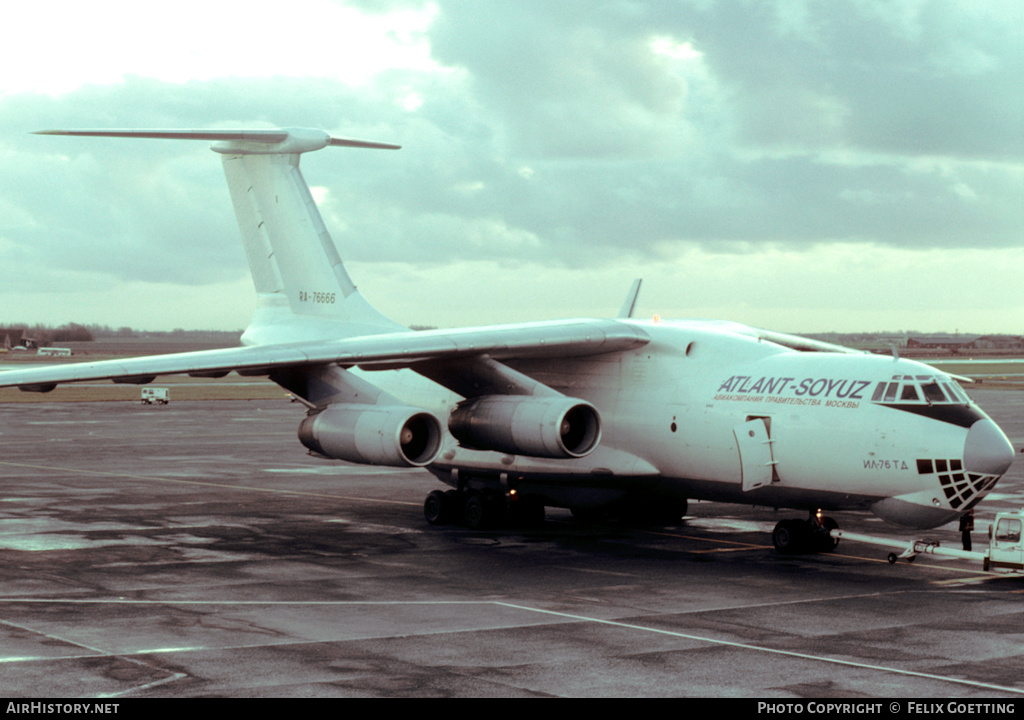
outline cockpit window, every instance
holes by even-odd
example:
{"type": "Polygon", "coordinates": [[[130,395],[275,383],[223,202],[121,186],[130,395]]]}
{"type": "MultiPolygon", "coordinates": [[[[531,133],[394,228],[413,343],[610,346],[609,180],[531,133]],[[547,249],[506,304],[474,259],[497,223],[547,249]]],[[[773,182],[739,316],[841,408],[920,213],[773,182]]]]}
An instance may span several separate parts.
{"type": "Polygon", "coordinates": [[[930,403],[942,403],[949,402],[943,392],[941,388],[937,382],[933,381],[923,385],[922,388],[926,401],[930,403]]]}
{"type": "Polygon", "coordinates": [[[951,379],[925,375],[912,376],[908,375],[895,375],[890,382],[881,381],[875,387],[872,398],[872,402],[919,404],[971,404],[971,400],[957,383],[951,379]]]}
{"type": "Polygon", "coordinates": [[[891,402],[896,399],[899,383],[895,382],[890,382],[886,390],[884,400],[887,402],[891,402]]]}
{"type": "Polygon", "coordinates": [[[954,382],[947,382],[942,384],[948,396],[955,401],[958,400],[963,403],[969,403],[970,401],[965,392],[954,382]]]}

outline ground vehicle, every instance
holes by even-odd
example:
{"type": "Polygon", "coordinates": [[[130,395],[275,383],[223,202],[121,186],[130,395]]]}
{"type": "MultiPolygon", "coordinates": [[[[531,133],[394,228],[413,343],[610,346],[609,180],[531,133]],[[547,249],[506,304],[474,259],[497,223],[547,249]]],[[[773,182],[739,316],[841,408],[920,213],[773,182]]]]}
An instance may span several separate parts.
{"type": "Polygon", "coordinates": [[[984,571],[1011,573],[1024,572],[1024,543],[1021,538],[1024,525],[1024,509],[998,513],[988,531],[989,545],[984,551],[967,551],[954,548],[943,548],[937,541],[923,540],[914,540],[909,543],[903,540],[852,533],[836,529],[829,534],[836,540],[844,539],[902,549],[900,553],[890,552],[888,558],[890,563],[894,563],[899,559],[906,559],[912,562],[920,553],[974,560],[980,560],[984,571]]]}
{"type": "Polygon", "coordinates": [[[1001,513],[997,515],[994,523],[989,529],[989,547],[987,555],[983,561],[984,570],[1000,572],[1024,571],[1024,543],[1022,543],[1022,520],[1024,520],[1024,510],[1016,513],[1001,513]]]}
{"type": "Polygon", "coordinates": [[[157,404],[165,405],[169,403],[169,389],[165,387],[149,387],[141,389],[141,402],[148,405],[157,404]]]}

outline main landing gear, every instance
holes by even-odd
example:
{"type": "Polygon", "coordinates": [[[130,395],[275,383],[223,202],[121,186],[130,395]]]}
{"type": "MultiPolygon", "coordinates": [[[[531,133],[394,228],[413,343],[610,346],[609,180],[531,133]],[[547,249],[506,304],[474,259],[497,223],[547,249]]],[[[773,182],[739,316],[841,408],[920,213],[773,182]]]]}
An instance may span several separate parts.
{"type": "Polygon", "coordinates": [[[535,498],[517,496],[513,489],[507,498],[495,491],[485,490],[453,490],[445,491],[435,490],[428,495],[424,503],[424,517],[430,525],[462,524],[474,530],[489,529],[509,522],[520,527],[530,527],[542,524],[545,518],[545,506],[535,498]]]}
{"type": "Polygon", "coordinates": [[[780,521],[776,526],[772,534],[773,543],[777,551],[781,554],[800,554],[820,552],[831,552],[838,544],[839,540],[831,536],[831,531],[838,528],[838,523],[830,517],[823,517],[818,513],[812,512],[807,520],[792,519],[780,521]]]}

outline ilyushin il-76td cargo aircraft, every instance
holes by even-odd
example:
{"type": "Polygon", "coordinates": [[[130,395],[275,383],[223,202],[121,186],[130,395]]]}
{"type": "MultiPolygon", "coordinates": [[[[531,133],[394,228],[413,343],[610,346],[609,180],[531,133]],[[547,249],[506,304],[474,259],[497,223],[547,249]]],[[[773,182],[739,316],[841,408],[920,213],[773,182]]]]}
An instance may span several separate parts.
{"type": "Polygon", "coordinates": [[[257,295],[256,310],[240,347],[2,372],[0,385],[45,393],[60,383],[103,379],[140,385],[166,373],[220,377],[230,372],[268,377],[309,407],[298,429],[299,440],[315,455],[354,463],[425,468],[452,489],[431,491],[423,505],[426,521],[483,528],[500,521],[538,522],[548,506],[566,508],[581,516],[613,512],[666,524],[679,521],[690,498],[796,510],[799,517],[779,522],[772,537],[778,551],[788,553],[830,550],[837,524],[825,511],[869,510],[885,520],[908,527],[929,528],[949,522],[978,504],[1013,462],[1013,447],[999,427],[966,395],[954,378],[929,366],[893,355],[881,356],[729,322],[632,319],[639,283],[635,283],[616,319],[581,319],[414,332],[386,318],[366,301],[350,279],[298,167],[301,154],[329,147],[398,149],[392,145],[331,137],[323,131],[290,128],[270,130],[57,130],[41,134],[207,140],[221,156],[257,295]]]}

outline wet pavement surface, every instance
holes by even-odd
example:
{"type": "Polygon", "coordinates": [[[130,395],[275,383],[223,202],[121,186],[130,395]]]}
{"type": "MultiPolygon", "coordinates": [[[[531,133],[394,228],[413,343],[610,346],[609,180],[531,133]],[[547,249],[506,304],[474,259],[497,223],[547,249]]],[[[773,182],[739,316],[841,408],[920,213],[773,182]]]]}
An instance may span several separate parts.
{"type": "MultiPolygon", "coordinates": [[[[535,529],[476,532],[456,527],[429,527],[422,518],[422,499],[440,485],[427,472],[356,467],[309,458],[295,437],[303,407],[278,400],[173,403],[165,408],[123,403],[0,405],[0,675],[6,697],[606,696],[797,697],[1017,697],[1024,694],[1024,579],[984,574],[976,563],[925,556],[890,566],[883,548],[843,542],[834,553],[782,558],[771,548],[770,531],[778,520],[799,513],[696,502],[682,525],[665,529],[579,523],[566,511],[549,508],[546,523],[535,529]]],[[[981,391],[972,393],[1012,439],[1019,459],[977,511],[976,550],[995,511],[1024,505],[1024,392],[981,391]]],[[[865,514],[836,513],[842,528],[857,532],[914,537],[865,514]]],[[[955,524],[922,534],[959,548],[955,524]]]]}

